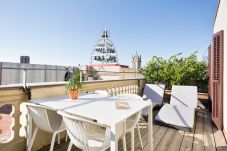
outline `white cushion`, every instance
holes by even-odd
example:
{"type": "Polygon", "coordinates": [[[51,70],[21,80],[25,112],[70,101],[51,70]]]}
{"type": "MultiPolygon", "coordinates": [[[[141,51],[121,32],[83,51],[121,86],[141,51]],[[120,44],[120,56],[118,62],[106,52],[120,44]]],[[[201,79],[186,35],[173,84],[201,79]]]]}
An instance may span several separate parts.
{"type": "Polygon", "coordinates": [[[194,124],[195,113],[195,109],[194,108],[190,108],[181,106],[173,106],[169,104],[165,104],[161,109],[157,115],[156,114],[155,120],[168,124],[177,126],[187,128],[193,128],[194,124]]]}
{"type": "Polygon", "coordinates": [[[198,99],[197,92],[197,87],[195,86],[178,86],[174,85],[176,86],[172,86],[172,90],[171,95],[170,104],[174,106],[174,105],[178,105],[186,107],[195,108],[197,108],[197,103],[198,99]]]}
{"type": "Polygon", "coordinates": [[[160,102],[162,105],[164,92],[165,88],[165,85],[151,84],[145,84],[144,90],[143,92],[143,96],[142,96],[144,100],[150,99],[153,102],[160,102]]]}
{"type": "Polygon", "coordinates": [[[108,96],[108,92],[105,90],[95,90],[94,93],[100,95],[104,96],[108,96]]]}

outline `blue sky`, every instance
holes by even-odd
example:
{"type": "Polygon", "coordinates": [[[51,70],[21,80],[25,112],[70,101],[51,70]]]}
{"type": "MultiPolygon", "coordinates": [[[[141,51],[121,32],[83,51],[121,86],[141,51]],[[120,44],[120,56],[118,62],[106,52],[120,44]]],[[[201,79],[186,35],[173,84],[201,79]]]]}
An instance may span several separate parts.
{"type": "Polygon", "coordinates": [[[0,3],[0,61],[11,62],[19,62],[20,55],[29,55],[31,58],[31,63],[40,64],[68,65],[89,64],[91,52],[100,35],[101,31],[106,28],[110,31],[112,40],[116,47],[118,54],[120,64],[131,65],[131,56],[137,52],[142,55],[143,66],[145,65],[153,55],[167,58],[179,52],[184,52],[183,55],[188,55],[194,51],[198,51],[198,56],[202,57],[212,39],[212,29],[218,0],[190,0],[186,1],[180,0],[139,0],[50,0],[14,0],[2,0],[0,3]]]}

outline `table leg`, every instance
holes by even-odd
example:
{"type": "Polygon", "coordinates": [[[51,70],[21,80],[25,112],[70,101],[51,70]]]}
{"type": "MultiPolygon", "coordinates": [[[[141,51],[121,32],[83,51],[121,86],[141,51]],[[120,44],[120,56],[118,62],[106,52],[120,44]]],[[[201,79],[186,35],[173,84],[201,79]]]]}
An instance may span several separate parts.
{"type": "Polygon", "coordinates": [[[117,132],[116,126],[111,126],[111,132],[110,147],[110,151],[118,151],[118,142],[117,137],[116,134],[117,136],[116,130],[117,132]]]}
{"type": "Polygon", "coordinates": [[[153,117],[152,106],[151,104],[148,108],[148,149],[149,151],[153,151],[153,117]]]}

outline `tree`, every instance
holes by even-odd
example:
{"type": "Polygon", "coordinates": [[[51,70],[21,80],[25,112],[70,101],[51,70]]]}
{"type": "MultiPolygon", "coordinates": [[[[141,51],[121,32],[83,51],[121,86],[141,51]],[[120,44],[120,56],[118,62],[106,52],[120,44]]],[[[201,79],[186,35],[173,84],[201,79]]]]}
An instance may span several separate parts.
{"type": "Polygon", "coordinates": [[[207,71],[208,73],[208,68],[205,62],[203,61],[198,61],[196,56],[196,52],[195,52],[189,56],[184,58],[179,56],[182,54],[177,54],[173,56],[172,56],[168,59],[164,59],[160,57],[154,56],[152,58],[145,67],[140,70],[140,71],[144,76],[147,82],[150,83],[161,83],[166,85],[167,89],[170,89],[172,85],[197,85],[199,89],[199,91],[207,91],[208,80],[207,71]]]}

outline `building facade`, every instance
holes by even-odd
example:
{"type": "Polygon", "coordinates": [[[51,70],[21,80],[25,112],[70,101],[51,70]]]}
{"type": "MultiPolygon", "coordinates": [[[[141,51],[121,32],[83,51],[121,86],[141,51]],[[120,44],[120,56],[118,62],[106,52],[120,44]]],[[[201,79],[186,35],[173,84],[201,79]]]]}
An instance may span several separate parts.
{"type": "Polygon", "coordinates": [[[83,72],[83,79],[86,80],[111,80],[124,79],[141,78],[143,77],[138,71],[139,68],[141,68],[141,56],[138,56],[137,52],[136,54],[132,59],[133,68],[130,68],[126,65],[122,65],[118,63],[117,51],[110,37],[110,36],[109,32],[105,29],[101,34],[101,35],[98,41],[95,45],[92,51],[91,62],[91,63],[92,64],[81,67],[81,71],[83,72]]]}
{"type": "Polygon", "coordinates": [[[217,127],[221,130],[223,130],[224,133],[227,139],[227,78],[227,52],[227,1],[225,0],[219,0],[218,9],[217,9],[213,32],[213,39],[211,44],[209,48],[209,73],[210,77],[209,82],[209,88],[210,98],[212,102],[212,119],[217,127]]]}
{"type": "Polygon", "coordinates": [[[45,65],[33,64],[18,63],[4,62],[0,62],[0,85],[4,85],[13,84],[23,83],[23,77],[26,71],[26,82],[29,83],[43,82],[47,82],[64,81],[66,72],[68,71],[68,67],[62,66],[45,65]]]}
{"type": "Polygon", "coordinates": [[[140,73],[139,73],[138,69],[129,68],[129,67],[125,65],[115,64],[91,64],[93,65],[88,65],[82,70],[83,72],[84,79],[87,79],[88,81],[93,80],[115,80],[126,79],[143,78],[143,75],[140,73]]]}

